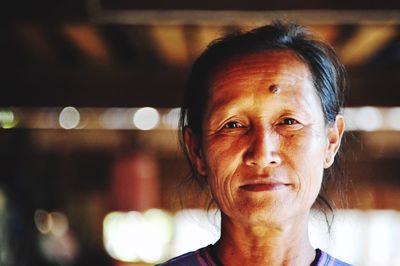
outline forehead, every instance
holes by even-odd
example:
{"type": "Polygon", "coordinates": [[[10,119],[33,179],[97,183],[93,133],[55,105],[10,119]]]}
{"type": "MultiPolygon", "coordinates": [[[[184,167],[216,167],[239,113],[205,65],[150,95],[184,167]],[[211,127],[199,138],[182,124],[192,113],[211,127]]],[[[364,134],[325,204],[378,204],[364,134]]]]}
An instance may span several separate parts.
{"type": "Polygon", "coordinates": [[[312,80],[312,76],[307,65],[303,62],[297,54],[291,50],[287,49],[279,49],[239,55],[229,59],[219,67],[217,67],[210,79],[211,89],[213,89],[226,82],[237,82],[244,81],[247,77],[251,76],[253,81],[261,81],[265,80],[278,81],[284,78],[285,82],[294,83],[306,79],[312,80]]]}
{"type": "Polygon", "coordinates": [[[297,98],[294,96],[303,96],[310,95],[314,98],[316,94],[313,82],[312,76],[307,65],[291,50],[272,50],[236,56],[227,61],[216,70],[210,81],[210,93],[209,104],[222,104],[238,97],[246,97],[246,95],[267,96],[274,93],[269,90],[269,86],[279,85],[280,90],[279,94],[288,98],[297,98]]]}

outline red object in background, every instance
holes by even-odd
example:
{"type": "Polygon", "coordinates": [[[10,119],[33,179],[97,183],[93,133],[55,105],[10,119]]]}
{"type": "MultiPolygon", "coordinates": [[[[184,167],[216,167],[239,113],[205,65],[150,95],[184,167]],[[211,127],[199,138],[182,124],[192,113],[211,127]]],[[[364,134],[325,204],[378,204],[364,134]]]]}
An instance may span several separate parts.
{"type": "Polygon", "coordinates": [[[149,154],[142,152],[133,152],[121,156],[115,163],[112,169],[112,183],[111,187],[112,193],[112,206],[114,210],[125,211],[129,211],[133,210],[138,211],[143,211],[152,208],[159,207],[160,201],[160,186],[158,176],[158,165],[154,157],[149,154]]]}

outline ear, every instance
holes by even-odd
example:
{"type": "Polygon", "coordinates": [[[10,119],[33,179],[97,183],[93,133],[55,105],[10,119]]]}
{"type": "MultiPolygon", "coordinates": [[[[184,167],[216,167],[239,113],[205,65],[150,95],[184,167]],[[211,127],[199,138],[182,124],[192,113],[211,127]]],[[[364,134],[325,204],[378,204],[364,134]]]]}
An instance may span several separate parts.
{"type": "Polygon", "coordinates": [[[190,128],[186,127],[185,126],[184,132],[184,136],[185,144],[189,152],[189,156],[192,163],[195,166],[197,171],[200,175],[205,176],[206,174],[206,169],[205,165],[204,158],[201,147],[199,138],[198,137],[190,128]]]}
{"type": "Polygon", "coordinates": [[[335,155],[339,149],[341,142],[342,137],[345,129],[345,121],[343,116],[341,115],[337,115],[335,121],[331,126],[330,124],[327,133],[328,142],[327,147],[325,152],[324,169],[328,168],[333,164],[335,155]]]}

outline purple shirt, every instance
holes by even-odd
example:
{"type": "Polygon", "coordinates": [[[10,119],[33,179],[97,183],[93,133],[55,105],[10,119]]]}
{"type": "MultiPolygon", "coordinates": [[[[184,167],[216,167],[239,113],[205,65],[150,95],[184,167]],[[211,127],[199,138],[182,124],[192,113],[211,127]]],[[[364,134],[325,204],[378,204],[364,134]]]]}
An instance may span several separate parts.
{"type": "MultiPolygon", "coordinates": [[[[192,252],[190,252],[174,258],[166,262],[158,265],[163,266],[221,266],[222,264],[215,255],[213,257],[212,249],[212,245],[208,246],[192,252]]],[[[316,248],[316,256],[314,260],[310,266],[352,266],[333,257],[327,253],[316,248]]]]}

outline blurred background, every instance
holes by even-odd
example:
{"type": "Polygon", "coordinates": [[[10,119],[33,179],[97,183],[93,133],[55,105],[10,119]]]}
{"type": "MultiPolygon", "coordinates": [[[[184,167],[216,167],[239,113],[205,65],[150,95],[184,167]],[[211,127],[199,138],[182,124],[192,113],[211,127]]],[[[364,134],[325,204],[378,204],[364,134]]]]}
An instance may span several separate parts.
{"type": "Polygon", "coordinates": [[[347,138],[344,145],[344,171],[353,184],[346,193],[349,200],[347,206],[340,205],[332,232],[328,234],[320,214],[314,213],[310,228],[313,243],[344,260],[360,265],[400,265],[400,256],[397,245],[400,235],[400,2],[393,0],[368,2],[359,0],[339,1],[246,1],[232,0],[228,1],[94,0],[41,0],[37,1],[10,1],[2,4],[2,22],[0,28],[1,79],[0,98],[0,265],[150,265],[211,243],[218,238],[218,211],[206,211],[207,201],[198,191],[184,183],[189,170],[179,149],[176,127],[182,93],[191,63],[211,40],[233,30],[253,28],[279,18],[286,18],[309,26],[317,36],[333,45],[347,67],[350,89],[347,93],[345,114],[348,125],[347,138]]]}

